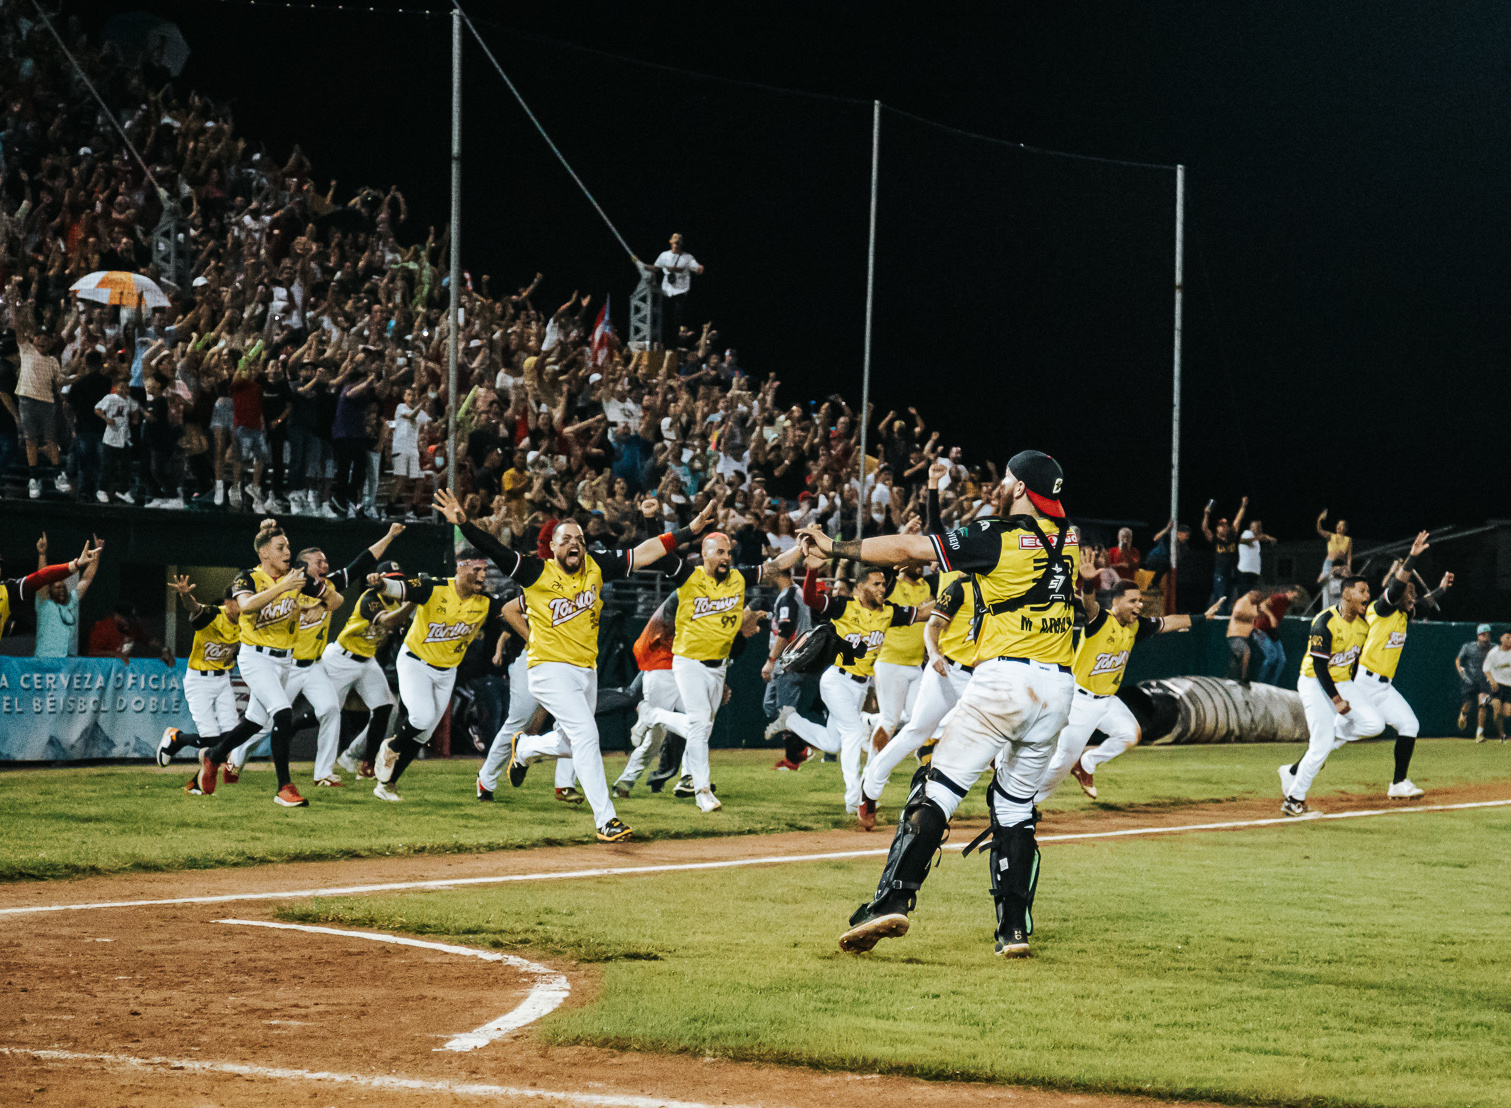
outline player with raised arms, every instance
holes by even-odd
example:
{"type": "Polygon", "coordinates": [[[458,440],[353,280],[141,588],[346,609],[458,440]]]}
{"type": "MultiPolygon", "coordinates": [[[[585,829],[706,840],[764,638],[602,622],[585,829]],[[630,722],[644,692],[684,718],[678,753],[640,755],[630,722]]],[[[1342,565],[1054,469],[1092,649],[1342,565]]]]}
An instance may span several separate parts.
{"type": "MultiPolygon", "coordinates": [[[[571,757],[592,813],[599,842],[617,842],[632,835],[615,812],[602,760],[596,719],[598,634],[604,584],[659,561],[696,534],[691,528],[651,537],[630,550],[589,554],[580,526],[569,519],[558,524],[551,537],[551,559],[518,554],[467,521],[466,512],[453,495],[442,489],[435,496],[436,509],[471,543],[522,586],[531,635],[526,649],[530,692],[557,721],[553,731],[539,736],[512,735],[507,771],[512,787],[522,785],[529,764],[543,759],[571,757]]],[[[650,518],[659,510],[656,500],[643,501],[640,510],[650,518]]]]}
{"type": "Polygon", "coordinates": [[[977,662],[968,683],[945,727],[922,783],[913,790],[903,810],[875,896],[854,913],[839,946],[850,953],[871,950],[881,939],[907,934],[912,908],[958,805],[987,767],[997,767],[988,793],[991,826],[968,850],[990,838],[990,885],[997,912],[996,953],[1006,957],[1026,957],[1039,867],[1034,799],[1073,700],[1075,577],[1079,545],[1059,500],[1064,475],[1057,461],[1031,449],[1010,458],[1003,481],[1004,516],[978,519],[943,536],[899,535],[836,543],[815,528],[803,529],[804,543],[823,554],[886,564],[937,559],[942,569],[972,574],[977,662]]]}

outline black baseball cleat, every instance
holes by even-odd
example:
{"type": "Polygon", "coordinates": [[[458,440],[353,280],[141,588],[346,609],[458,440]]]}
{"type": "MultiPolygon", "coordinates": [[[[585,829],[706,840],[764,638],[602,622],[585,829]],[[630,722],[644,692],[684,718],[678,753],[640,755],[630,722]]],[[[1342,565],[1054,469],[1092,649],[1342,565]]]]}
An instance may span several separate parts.
{"type": "Polygon", "coordinates": [[[695,793],[691,777],[690,775],[683,775],[679,780],[673,790],[673,796],[680,798],[692,798],[695,793]]]}
{"type": "Polygon", "coordinates": [[[866,905],[851,918],[852,927],[839,938],[840,950],[849,953],[863,953],[871,950],[884,938],[901,937],[906,935],[910,927],[909,917],[904,913],[892,912],[875,915],[869,914],[870,905],[866,905]]]}
{"type": "Polygon", "coordinates": [[[517,788],[521,786],[524,782],[528,767],[517,759],[517,748],[520,740],[523,736],[523,731],[513,733],[511,740],[510,756],[507,769],[508,778],[511,786],[517,788]]]}
{"type": "Polygon", "coordinates": [[[998,935],[995,946],[995,954],[1000,957],[1007,958],[1022,958],[1030,956],[1030,948],[1026,932],[1021,929],[1014,928],[1005,935],[998,935]]]}
{"type": "Polygon", "coordinates": [[[1287,796],[1282,803],[1282,815],[1286,817],[1300,817],[1311,811],[1304,800],[1297,800],[1287,796]]]}
{"type": "Polygon", "coordinates": [[[159,767],[167,768],[179,748],[178,740],[180,732],[178,728],[169,726],[165,729],[160,739],[156,752],[156,760],[159,767]]]}
{"type": "Polygon", "coordinates": [[[479,802],[491,802],[495,799],[492,791],[485,788],[479,778],[476,782],[476,797],[479,802]]]}
{"type": "Polygon", "coordinates": [[[596,836],[599,842],[611,843],[625,840],[631,838],[632,830],[616,817],[611,819],[604,825],[597,829],[596,836]]]}

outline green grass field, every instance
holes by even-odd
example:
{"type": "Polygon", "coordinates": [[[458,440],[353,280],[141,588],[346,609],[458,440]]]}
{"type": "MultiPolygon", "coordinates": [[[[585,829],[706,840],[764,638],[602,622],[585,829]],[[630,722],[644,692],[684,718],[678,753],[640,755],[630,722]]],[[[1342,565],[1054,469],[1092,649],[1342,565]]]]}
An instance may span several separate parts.
{"type": "MultiPolygon", "coordinates": [[[[237,786],[222,786],[213,797],[187,797],[180,791],[192,765],[18,770],[0,773],[0,881],[403,854],[472,852],[594,841],[590,816],[553,800],[551,764],[535,766],[522,790],[502,789],[491,806],[474,800],[475,760],[418,762],[402,780],[403,804],[377,802],[368,786],[335,790],[307,788],[309,766],[296,766],[296,780],[312,800],[309,809],[287,810],[273,805],[271,771],[256,763],[237,786]]],[[[693,804],[638,787],[632,799],[617,804],[621,815],[641,836],[661,838],[748,834],[854,826],[841,810],[839,766],[811,762],[799,773],[774,773],[772,751],[714,751],[715,778],[726,807],[713,815],[698,814],[693,804]]],[[[1134,749],[1100,773],[1101,802],[1093,804],[1068,781],[1046,807],[1049,811],[1276,795],[1275,765],[1299,755],[1297,745],[1134,749]]],[[[1413,778],[1427,788],[1491,779],[1511,780],[1511,747],[1451,740],[1420,743],[1413,778]]],[[[1314,788],[1314,797],[1339,789],[1379,795],[1390,778],[1390,743],[1353,745],[1334,755],[1314,788]]],[[[907,784],[900,770],[883,803],[883,817],[894,813],[907,784]]],[[[985,816],[979,788],[960,809],[963,818],[985,816]]],[[[623,768],[623,756],[606,759],[611,780],[623,768]]]]}
{"type": "Polygon", "coordinates": [[[873,888],[880,865],[875,859],[589,880],[396,898],[312,902],[282,910],[283,918],[452,937],[470,944],[530,950],[596,963],[602,984],[593,1003],[550,1016],[539,1028],[546,1040],[840,1068],[1259,1103],[1443,1106],[1511,1105],[1511,1024],[1505,944],[1511,929],[1511,897],[1501,845],[1511,830],[1511,810],[1489,809],[1296,824],[1250,831],[1045,845],[1033,959],[1005,963],[991,955],[992,915],[984,860],[949,855],[927,882],[912,933],[861,957],[841,955],[835,946],[848,914],[873,888]]]}

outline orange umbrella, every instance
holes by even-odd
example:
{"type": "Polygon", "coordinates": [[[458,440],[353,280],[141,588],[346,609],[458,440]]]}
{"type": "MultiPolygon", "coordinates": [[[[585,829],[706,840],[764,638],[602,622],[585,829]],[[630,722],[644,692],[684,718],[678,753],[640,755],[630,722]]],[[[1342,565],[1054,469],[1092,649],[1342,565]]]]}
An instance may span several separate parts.
{"type": "Polygon", "coordinates": [[[97,271],[78,280],[70,288],[79,298],[103,304],[136,308],[140,298],[146,308],[168,307],[170,302],[167,297],[156,283],[144,275],[120,271],[97,271]]]}

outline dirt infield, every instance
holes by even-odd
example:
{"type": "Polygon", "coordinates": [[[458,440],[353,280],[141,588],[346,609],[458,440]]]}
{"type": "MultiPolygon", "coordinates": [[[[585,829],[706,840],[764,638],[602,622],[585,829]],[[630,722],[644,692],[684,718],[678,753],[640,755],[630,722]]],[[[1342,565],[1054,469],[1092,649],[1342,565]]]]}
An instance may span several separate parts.
{"type": "MultiPolygon", "coordinates": [[[[440,1049],[453,1037],[495,1021],[529,995],[534,979],[510,964],[342,936],[217,923],[223,919],[268,920],[283,894],[410,882],[435,882],[879,850],[887,845],[886,833],[831,832],[441,857],[413,857],[0,886],[0,909],[255,894],[269,899],[12,914],[0,918],[0,1104],[252,1105],[275,1103],[410,1105],[529,1101],[648,1108],[657,1104],[778,1105],[955,1105],[964,1097],[1035,1108],[1148,1104],[1137,1099],[946,1083],[583,1048],[547,1047],[525,1027],[466,1054],[440,1049]]],[[[1044,837],[1268,819],[1276,815],[1273,802],[1247,801],[1095,810],[1045,818],[1044,837]]],[[[1436,790],[1424,801],[1458,805],[1511,799],[1511,788],[1503,784],[1436,790]]],[[[591,971],[557,964],[571,986],[567,1005],[587,1003],[596,988],[591,971]]],[[[1327,797],[1320,806],[1329,813],[1384,808],[1379,795],[1327,797]]],[[[962,825],[952,835],[958,845],[975,832],[962,825]]]]}

